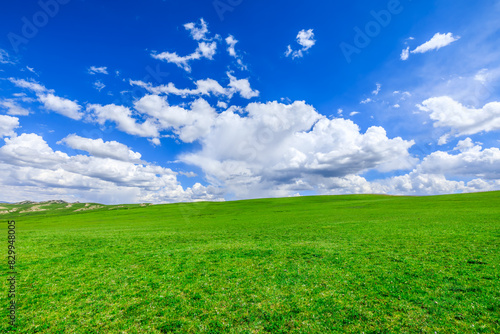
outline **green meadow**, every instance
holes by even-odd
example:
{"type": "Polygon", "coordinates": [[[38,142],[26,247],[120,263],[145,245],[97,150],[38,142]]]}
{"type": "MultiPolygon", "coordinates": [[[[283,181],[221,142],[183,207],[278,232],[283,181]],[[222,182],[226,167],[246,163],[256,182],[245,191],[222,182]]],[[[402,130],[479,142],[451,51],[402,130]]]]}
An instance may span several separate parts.
{"type": "Polygon", "coordinates": [[[42,203],[32,212],[33,204],[0,204],[3,237],[0,294],[1,313],[0,332],[39,333],[483,333],[500,333],[500,192],[425,197],[401,197],[370,195],[321,196],[208,203],[204,202],[146,206],[136,205],[107,206],[92,204],[42,203]],[[8,321],[7,222],[10,218],[16,221],[17,323],[13,328],[8,321]]]}

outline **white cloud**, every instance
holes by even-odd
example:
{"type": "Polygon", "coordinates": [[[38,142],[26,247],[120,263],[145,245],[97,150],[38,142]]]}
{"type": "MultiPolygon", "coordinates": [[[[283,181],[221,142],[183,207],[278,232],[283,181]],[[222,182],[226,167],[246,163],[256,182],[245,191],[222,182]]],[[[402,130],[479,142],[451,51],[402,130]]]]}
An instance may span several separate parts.
{"type": "Polygon", "coordinates": [[[159,138],[150,138],[147,140],[151,142],[150,143],[154,146],[160,146],[161,144],[161,142],[159,138]]]}
{"type": "Polygon", "coordinates": [[[112,104],[105,105],[93,104],[89,104],[87,107],[87,111],[93,120],[102,125],[109,121],[111,121],[115,123],[118,129],[129,134],[144,137],[159,137],[158,126],[153,119],[146,119],[143,123],[138,123],[137,120],[132,117],[132,112],[129,108],[112,104]]]}
{"type": "Polygon", "coordinates": [[[106,87],[104,83],[103,83],[99,80],[95,82],[94,81],[94,86],[99,92],[104,88],[106,87]]]}
{"type": "Polygon", "coordinates": [[[360,133],[359,127],[349,120],[341,119],[329,119],[317,113],[314,108],[301,101],[286,105],[277,102],[251,103],[245,109],[245,117],[230,110],[224,111],[216,117],[210,130],[200,141],[202,149],[198,152],[180,156],[181,161],[197,166],[203,170],[208,180],[214,185],[221,186],[238,197],[275,196],[287,196],[291,191],[295,192],[306,189],[312,190],[320,183],[333,178],[342,178],[372,169],[387,171],[412,168],[415,161],[410,156],[407,150],[414,143],[400,138],[389,139],[382,127],[371,127],[364,134],[360,133]]]}
{"type": "Polygon", "coordinates": [[[309,49],[313,46],[315,45],[316,41],[314,40],[314,36],[313,29],[305,30],[303,29],[298,33],[297,38],[297,42],[303,47],[302,50],[305,51],[309,49]]]}
{"type": "Polygon", "coordinates": [[[376,83],[376,89],[373,91],[372,92],[373,95],[378,95],[380,93],[381,89],[381,85],[380,83],[376,83]]]}
{"type": "MultiPolygon", "coordinates": [[[[175,52],[163,52],[158,54],[155,52],[151,53],[151,56],[156,59],[165,61],[169,63],[172,63],[183,69],[187,72],[191,72],[191,67],[189,64],[190,61],[204,58],[212,60],[217,48],[217,44],[212,38],[208,38],[207,35],[209,33],[207,25],[202,17],[198,25],[192,22],[184,25],[185,28],[190,34],[193,39],[198,42],[198,48],[192,53],[185,56],[180,56],[175,52]]],[[[217,34],[215,38],[220,38],[217,34]]]]}
{"type": "Polygon", "coordinates": [[[466,185],[461,181],[457,181],[447,180],[444,175],[419,173],[419,172],[415,170],[407,174],[378,182],[374,182],[372,183],[381,185],[384,190],[384,193],[412,195],[423,195],[446,194],[466,191],[466,185]]]}
{"type": "Polygon", "coordinates": [[[409,58],[410,48],[411,47],[407,47],[407,48],[402,50],[400,57],[400,59],[404,61],[408,59],[409,58]]]}
{"type": "Polygon", "coordinates": [[[449,45],[454,42],[459,40],[461,36],[455,36],[450,32],[446,34],[436,33],[430,40],[419,46],[414,50],[411,51],[411,53],[425,53],[434,50],[438,50],[444,47],[449,45]]]}
{"type": "Polygon", "coordinates": [[[101,138],[93,139],[81,137],[75,134],[71,134],[61,140],[58,144],[65,144],[74,149],[88,152],[90,155],[101,158],[108,158],[116,160],[140,163],[141,162],[141,154],[133,151],[130,148],[123,144],[115,141],[110,141],[104,142],[101,138]]]}
{"type": "Polygon", "coordinates": [[[89,74],[93,75],[98,74],[108,74],[107,67],[101,67],[91,66],[88,70],[89,74]]]}
{"type": "Polygon", "coordinates": [[[368,99],[363,100],[359,103],[364,104],[365,104],[369,103],[373,101],[371,98],[366,98],[368,99]]]}
{"type": "Polygon", "coordinates": [[[400,57],[400,59],[404,61],[408,59],[410,54],[425,53],[434,50],[438,50],[460,39],[460,36],[455,36],[451,33],[442,34],[437,32],[430,40],[426,42],[414,49],[414,50],[410,51],[410,46],[402,50],[400,57]]]}
{"type": "Polygon", "coordinates": [[[15,134],[14,130],[19,127],[19,120],[17,117],[13,117],[5,115],[0,115],[0,137],[11,136],[15,136],[15,134]]]}
{"type": "Polygon", "coordinates": [[[305,51],[309,50],[311,47],[315,45],[316,41],[314,37],[313,29],[306,30],[304,29],[298,32],[296,39],[297,39],[297,43],[301,46],[301,49],[294,51],[289,44],[287,47],[287,51],[285,52],[285,56],[287,57],[291,55],[292,59],[299,58],[303,57],[305,51]]]}
{"type": "Polygon", "coordinates": [[[185,29],[189,31],[192,38],[197,41],[206,39],[206,35],[208,32],[208,28],[206,23],[202,17],[200,20],[200,24],[198,25],[194,23],[188,23],[184,24],[185,29]]]}
{"type": "Polygon", "coordinates": [[[228,46],[227,50],[230,56],[234,57],[238,57],[237,56],[235,49],[235,46],[238,41],[231,35],[229,35],[225,40],[228,46]]]}
{"type": "Polygon", "coordinates": [[[150,138],[152,144],[156,145],[160,145],[160,132],[165,131],[172,131],[183,142],[190,143],[203,137],[209,132],[213,122],[217,116],[216,110],[206,101],[200,98],[189,104],[191,109],[186,109],[180,106],[170,106],[164,97],[157,95],[146,95],[134,103],[134,111],[127,107],[112,104],[108,105],[100,105],[94,104],[86,106],[91,120],[100,124],[104,124],[108,121],[114,122],[119,130],[132,135],[150,138]],[[141,122],[136,118],[141,118],[146,119],[141,122]],[[134,113],[139,117],[133,117],[134,113]]]}
{"type": "Polygon", "coordinates": [[[47,110],[53,111],[67,117],[71,118],[75,120],[79,120],[83,117],[83,113],[80,112],[81,107],[74,101],[56,96],[50,93],[48,94],[40,94],[38,97],[39,99],[47,110]]]}
{"type": "Polygon", "coordinates": [[[6,50],[0,49],[0,64],[15,64],[11,59],[11,58],[7,52],[6,50]]]}
{"type": "Polygon", "coordinates": [[[243,63],[241,57],[236,53],[235,46],[238,41],[231,35],[229,35],[225,40],[228,46],[227,50],[230,56],[235,58],[241,70],[242,69],[247,69],[247,68],[243,63]]]}
{"type": "Polygon", "coordinates": [[[170,106],[165,99],[157,95],[146,95],[134,104],[135,109],[141,113],[155,119],[158,125],[157,128],[161,130],[171,130],[178,135],[182,141],[190,143],[208,134],[213,123],[217,115],[216,111],[206,101],[201,98],[191,103],[191,109],[187,109],[177,106],[170,106]]]}
{"type": "Polygon", "coordinates": [[[217,46],[216,42],[206,43],[208,42],[199,42],[198,47],[194,52],[186,56],[180,56],[175,52],[163,52],[159,54],[153,53],[151,55],[153,58],[175,64],[179,67],[183,69],[187,72],[191,72],[191,68],[189,64],[190,60],[196,60],[204,58],[211,60],[213,60],[213,56],[215,55],[217,46]]]}
{"type": "Polygon", "coordinates": [[[238,79],[229,72],[226,72],[227,75],[230,80],[227,88],[222,87],[216,80],[208,79],[199,80],[195,82],[196,89],[178,89],[172,82],[165,85],[153,86],[152,84],[137,80],[138,81],[130,80],[130,84],[144,88],[149,92],[156,95],[163,94],[170,95],[168,94],[178,95],[184,97],[190,96],[205,95],[226,96],[230,99],[235,93],[239,93],[243,97],[249,99],[259,95],[259,91],[251,88],[248,79],[238,79]]]}
{"type": "Polygon", "coordinates": [[[28,66],[26,66],[26,69],[31,72],[37,75],[38,75],[34,69],[35,68],[32,68],[28,66]]]}
{"type": "Polygon", "coordinates": [[[415,195],[428,195],[452,193],[482,191],[500,190],[500,152],[498,148],[488,148],[484,149],[480,146],[474,144],[470,138],[458,142],[453,151],[459,151],[455,154],[441,151],[436,151],[425,157],[419,165],[411,172],[407,174],[373,182],[371,184],[381,188],[384,193],[415,195]],[[468,182],[454,180],[463,178],[470,179],[468,182]]]}
{"type": "Polygon", "coordinates": [[[351,117],[356,115],[360,113],[358,111],[354,111],[350,113],[349,116],[351,116],[351,117]]]}
{"type": "Polygon", "coordinates": [[[414,50],[410,52],[413,53],[424,53],[433,50],[437,50],[450,44],[456,41],[461,38],[459,36],[455,36],[454,37],[452,33],[440,34],[442,33],[436,33],[430,40],[419,46],[414,50]]]}
{"type": "Polygon", "coordinates": [[[22,79],[9,78],[9,79],[12,83],[18,87],[23,88],[25,88],[34,91],[35,93],[39,93],[52,92],[53,94],[53,90],[49,90],[47,89],[42,85],[33,80],[30,81],[22,79]]]}
{"type": "Polygon", "coordinates": [[[228,107],[227,103],[222,101],[218,101],[217,103],[217,107],[224,109],[227,109],[228,107]]]}
{"type": "Polygon", "coordinates": [[[31,90],[35,92],[37,96],[39,101],[43,104],[44,108],[50,111],[53,111],[67,117],[71,118],[75,120],[79,120],[83,117],[83,113],[80,112],[81,106],[79,106],[77,102],[64,98],[54,95],[54,90],[50,90],[35,81],[31,81],[20,79],[8,78],[12,83],[19,87],[24,88],[31,90]]]}
{"type": "Polygon", "coordinates": [[[419,166],[418,170],[423,173],[430,174],[441,174],[453,177],[475,177],[484,179],[495,180],[500,179],[500,149],[496,148],[488,148],[484,149],[478,145],[474,145],[468,137],[466,140],[459,142],[456,148],[460,152],[454,155],[446,152],[438,151],[432,153],[425,158],[419,166]]]}
{"type": "MultiPolygon", "coordinates": [[[[20,200],[28,198],[34,200],[58,199],[101,202],[102,203],[126,203],[149,202],[161,203],[179,201],[189,201],[202,199],[213,200],[220,198],[220,191],[214,187],[207,187],[197,184],[190,188],[183,189],[177,180],[176,173],[169,169],[146,163],[137,163],[107,158],[80,155],[70,156],[59,151],[55,151],[39,136],[35,134],[23,134],[17,137],[5,140],[5,145],[0,148],[0,167],[3,171],[0,175],[0,182],[4,190],[8,190],[10,198],[14,200],[20,200]]],[[[101,144],[87,142],[93,152],[100,152],[101,144]]],[[[110,148],[109,143],[104,143],[104,151],[110,148]]]]}
{"type": "Polygon", "coordinates": [[[469,138],[464,139],[466,140],[462,140],[458,142],[456,147],[453,149],[461,152],[465,152],[468,151],[475,146],[471,139],[469,138]]]}
{"type": "Polygon", "coordinates": [[[472,135],[483,131],[487,132],[500,130],[500,102],[492,102],[485,105],[479,109],[467,107],[447,96],[435,97],[425,100],[419,108],[423,111],[428,112],[430,117],[434,122],[434,127],[444,127],[451,128],[452,134],[461,135],[472,135]]]}
{"type": "Polygon", "coordinates": [[[167,85],[154,86],[150,83],[146,83],[142,81],[138,81],[130,80],[130,84],[141,87],[145,89],[149,92],[156,95],[163,94],[170,95],[168,94],[176,95],[184,97],[191,96],[204,95],[208,95],[212,94],[216,96],[223,95],[227,96],[230,93],[224,88],[216,81],[212,79],[203,79],[195,82],[196,88],[194,89],[180,89],[175,86],[175,84],[171,83],[165,84],[167,85]]]}
{"type": "Polygon", "coordinates": [[[29,115],[30,111],[18,105],[14,99],[2,99],[4,100],[0,100],[0,107],[7,109],[7,114],[11,115],[24,116],[29,115]]]}
{"type": "Polygon", "coordinates": [[[231,94],[235,93],[239,93],[243,98],[250,99],[250,98],[259,96],[259,91],[257,90],[253,90],[250,86],[248,79],[236,79],[236,77],[232,76],[231,73],[227,72],[228,77],[230,78],[230,82],[229,85],[231,94]]]}

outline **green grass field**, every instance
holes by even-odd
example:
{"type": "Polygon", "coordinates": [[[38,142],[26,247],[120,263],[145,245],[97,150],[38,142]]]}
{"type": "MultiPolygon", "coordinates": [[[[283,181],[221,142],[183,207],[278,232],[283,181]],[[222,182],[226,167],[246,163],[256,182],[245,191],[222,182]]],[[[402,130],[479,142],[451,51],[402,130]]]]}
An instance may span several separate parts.
{"type": "MultiPolygon", "coordinates": [[[[17,212],[2,213],[3,255],[2,271],[7,272],[7,219],[16,219],[17,288],[17,332],[25,333],[500,333],[500,192],[428,197],[399,197],[368,195],[326,196],[240,201],[220,203],[200,203],[142,206],[138,205],[108,206],[74,212],[86,205],[49,204],[45,211],[19,213],[33,206],[25,203],[17,212]]],[[[1,319],[0,332],[9,332],[8,316],[7,277],[5,273],[0,286],[1,319]]],[[[1,204],[8,211],[15,205],[1,204]]]]}

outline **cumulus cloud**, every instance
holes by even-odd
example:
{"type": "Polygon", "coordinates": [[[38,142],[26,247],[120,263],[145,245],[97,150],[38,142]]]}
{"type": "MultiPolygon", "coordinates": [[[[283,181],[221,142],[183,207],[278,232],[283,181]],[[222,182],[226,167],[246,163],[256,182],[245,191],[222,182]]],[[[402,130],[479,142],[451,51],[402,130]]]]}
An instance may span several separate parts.
{"type": "Polygon", "coordinates": [[[53,111],[62,115],[73,119],[78,120],[82,119],[83,115],[80,111],[81,107],[77,102],[64,98],[54,95],[54,90],[47,89],[46,87],[33,80],[29,81],[28,80],[20,79],[8,78],[12,83],[18,87],[27,89],[31,90],[36,93],[39,101],[43,104],[44,108],[50,111],[53,111]]]}
{"type": "MultiPolygon", "coordinates": [[[[5,145],[0,148],[0,166],[3,172],[0,176],[0,183],[6,188],[12,191],[12,197],[20,200],[24,198],[36,199],[61,198],[69,200],[92,201],[107,203],[153,202],[160,203],[178,201],[189,201],[198,199],[213,200],[220,198],[217,189],[213,187],[205,187],[200,184],[196,184],[190,188],[183,189],[176,177],[176,173],[169,169],[146,163],[139,163],[106,157],[102,157],[78,155],[70,156],[59,151],[54,151],[41,136],[34,134],[23,134],[17,137],[5,140],[5,145]]],[[[110,142],[89,142],[73,137],[77,146],[83,145],[96,153],[103,153],[101,149],[109,149],[110,142]]]]}
{"type": "Polygon", "coordinates": [[[0,137],[11,136],[15,136],[15,134],[14,130],[19,127],[19,120],[17,117],[13,117],[5,115],[0,115],[0,137]]]}
{"type": "Polygon", "coordinates": [[[447,152],[437,151],[432,153],[425,158],[419,166],[419,171],[428,174],[440,174],[455,177],[474,177],[492,180],[500,179],[500,150],[496,147],[483,149],[480,145],[474,145],[469,137],[464,141],[459,142],[456,148],[460,152],[456,154],[451,154],[447,152]]]}
{"type": "Polygon", "coordinates": [[[452,132],[448,136],[455,134],[456,136],[467,135],[471,135],[482,132],[496,131],[500,130],[500,102],[491,102],[478,109],[470,107],[467,107],[447,96],[435,97],[423,101],[419,108],[423,111],[428,112],[430,117],[434,122],[434,127],[441,127],[450,128],[452,132]]]}
{"type": "Polygon", "coordinates": [[[227,50],[230,56],[234,57],[238,57],[237,56],[235,49],[235,46],[238,41],[231,35],[229,35],[225,40],[228,46],[227,50]]]}
{"type": "Polygon", "coordinates": [[[118,129],[129,134],[142,137],[158,137],[159,135],[157,124],[152,119],[148,119],[141,123],[139,121],[132,117],[132,111],[130,108],[113,104],[104,105],[94,104],[89,104],[87,107],[87,111],[91,119],[99,124],[103,125],[108,121],[114,122],[118,129]]]}
{"type": "Polygon", "coordinates": [[[206,35],[208,32],[208,27],[206,23],[202,17],[199,24],[197,24],[193,22],[184,24],[185,29],[189,31],[191,36],[194,40],[201,40],[206,39],[206,35]]]}
{"type": "Polygon", "coordinates": [[[101,67],[91,66],[88,70],[89,74],[93,75],[98,74],[108,74],[107,67],[101,67]]]}
{"type": "Polygon", "coordinates": [[[201,139],[202,149],[198,152],[182,155],[180,158],[183,162],[197,166],[203,170],[212,184],[222,186],[239,197],[285,195],[289,192],[315,188],[319,181],[345,177],[358,174],[371,169],[386,171],[411,168],[415,162],[408,153],[408,149],[414,143],[400,138],[389,139],[382,127],[371,127],[363,135],[357,125],[350,120],[340,119],[330,120],[316,112],[313,107],[301,102],[286,105],[276,102],[263,103],[251,103],[244,109],[246,117],[229,110],[222,112],[215,120],[210,131],[201,139]]]}
{"type": "Polygon", "coordinates": [[[121,143],[114,141],[110,141],[104,142],[101,138],[93,139],[81,137],[75,134],[71,134],[59,141],[58,144],[64,144],[76,150],[80,150],[88,152],[90,155],[101,158],[108,158],[123,161],[141,163],[141,154],[133,151],[127,146],[121,143]]]}
{"type": "Polygon", "coordinates": [[[313,29],[308,29],[310,30],[302,30],[298,33],[297,38],[297,43],[303,47],[303,51],[305,51],[309,49],[313,46],[315,45],[316,41],[314,40],[314,36],[313,29]]]}
{"type": "Polygon", "coordinates": [[[313,28],[308,30],[302,29],[297,35],[296,39],[297,43],[301,46],[301,49],[294,51],[290,45],[287,46],[287,50],[285,53],[286,57],[292,56],[292,59],[299,58],[303,57],[305,52],[315,45],[316,41],[314,38],[313,28]]]}
{"type": "Polygon", "coordinates": [[[1,107],[7,110],[7,114],[11,115],[20,116],[25,116],[30,114],[30,111],[24,108],[17,104],[17,102],[13,99],[2,99],[4,100],[0,100],[0,107],[1,107]]]}
{"type": "Polygon", "coordinates": [[[250,86],[248,79],[238,79],[232,75],[228,72],[227,74],[230,79],[229,87],[231,88],[229,90],[231,97],[233,93],[239,93],[243,98],[250,99],[250,98],[259,96],[259,91],[257,90],[253,90],[250,86]]]}
{"type": "Polygon", "coordinates": [[[82,119],[83,115],[80,111],[81,107],[74,101],[56,96],[50,93],[51,94],[40,94],[38,97],[40,102],[43,102],[44,108],[50,111],[53,111],[62,115],[73,119],[78,120],[82,119]]]}
{"type": "Polygon", "coordinates": [[[497,147],[482,148],[478,143],[474,143],[469,137],[457,143],[456,147],[451,152],[437,151],[433,152],[426,156],[410,173],[381,180],[369,182],[371,192],[407,195],[428,195],[482,191],[500,190],[500,151],[497,147]]]}
{"type": "Polygon", "coordinates": [[[185,109],[178,106],[170,106],[164,98],[157,95],[146,95],[134,104],[135,109],[139,112],[150,117],[152,119],[156,119],[158,130],[170,130],[177,134],[182,141],[189,143],[207,135],[217,115],[215,109],[208,104],[208,102],[201,98],[195,101],[190,104],[191,109],[185,109]]]}

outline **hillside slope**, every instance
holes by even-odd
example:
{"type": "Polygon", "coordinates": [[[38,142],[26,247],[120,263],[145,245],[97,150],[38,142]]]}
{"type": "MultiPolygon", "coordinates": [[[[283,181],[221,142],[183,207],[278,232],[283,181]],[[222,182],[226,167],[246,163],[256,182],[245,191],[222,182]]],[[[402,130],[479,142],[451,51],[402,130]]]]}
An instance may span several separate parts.
{"type": "MultiPolygon", "coordinates": [[[[29,211],[35,204],[2,204],[6,212],[0,218],[16,220],[18,289],[17,306],[18,331],[26,333],[124,333],[393,333],[491,333],[500,332],[500,192],[427,197],[401,197],[370,195],[328,196],[253,200],[218,203],[192,203],[146,206],[136,205],[109,206],[79,203],[69,207],[67,203],[53,203],[40,207],[46,211],[29,211]],[[91,210],[76,210],[93,206],[91,210]]],[[[7,281],[2,278],[0,304],[7,305],[7,281]]],[[[8,329],[7,321],[1,321],[0,332],[8,329]]],[[[7,310],[2,307],[2,319],[6,319],[7,310]]],[[[5,223],[2,234],[7,235],[5,223]]]]}

